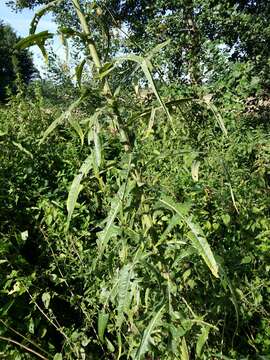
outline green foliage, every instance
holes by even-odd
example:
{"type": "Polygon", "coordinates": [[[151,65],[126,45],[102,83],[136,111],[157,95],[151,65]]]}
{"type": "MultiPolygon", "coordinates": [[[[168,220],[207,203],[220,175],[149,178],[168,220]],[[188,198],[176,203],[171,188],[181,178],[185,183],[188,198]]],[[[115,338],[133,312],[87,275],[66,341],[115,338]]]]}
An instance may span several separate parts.
{"type": "MultiPolygon", "coordinates": [[[[43,97],[40,85],[33,89],[31,95],[21,92],[4,108],[0,108],[0,213],[1,217],[0,234],[2,239],[0,247],[0,354],[17,359],[85,359],[239,359],[267,357],[270,351],[269,334],[269,232],[269,124],[256,106],[270,107],[262,97],[260,82],[252,73],[253,63],[235,63],[225,55],[218,54],[206,83],[179,87],[178,82],[162,83],[152,63],[162,64],[158,54],[167,48],[161,45],[143,56],[127,55],[105,63],[99,47],[101,40],[80,2],[72,0],[72,13],[82,28],[78,40],[85,51],[85,60],[75,71],[78,78],[80,96],[56,104],[43,97]],[[121,82],[113,70],[125,67],[123,60],[135,61],[135,94],[132,82],[121,88],[121,82]],[[154,94],[144,101],[138,89],[147,83],[154,94]],[[82,81],[82,72],[89,70],[89,63],[94,66],[87,82],[82,81]],[[246,99],[254,95],[259,97],[251,105],[246,99]]],[[[77,28],[67,35],[78,37],[77,28]]],[[[31,6],[45,1],[31,1],[31,6]]],[[[194,70],[194,63],[184,65],[194,70]]],[[[36,19],[45,13],[42,9],[36,19]]],[[[91,12],[97,9],[94,3],[91,12]]]]}
{"type": "Polygon", "coordinates": [[[24,50],[18,51],[14,51],[14,47],[19,39],[18,37],[10,26],[3,24],[0,20],[0,84],[0,101],[4,101],[7,97],[7,93],[6,89],[8,86],[12,92],[16,89],[15,82],[16,78],[22,82],[27,84],[31,79],[37,72],[34,67],[31,55],[28,51],[24,50]]]}

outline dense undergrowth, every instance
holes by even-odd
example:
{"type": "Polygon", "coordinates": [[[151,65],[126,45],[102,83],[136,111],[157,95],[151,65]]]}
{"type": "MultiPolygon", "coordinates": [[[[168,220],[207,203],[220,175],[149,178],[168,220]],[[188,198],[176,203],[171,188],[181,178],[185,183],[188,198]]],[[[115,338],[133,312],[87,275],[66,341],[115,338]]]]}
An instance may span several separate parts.
{"type": "MultiPolygon", "coordinates": [[[[125,151],[109,113],[100,111],[98,117],[89,101],[84,101],[80,109],[73,110],[69,116],[81,126],[62,124],[41,145],[39,140],[52,121],[67,108],[67,104],[48,102],[37,89],[31,97],[19,94],[0,110],[0,166],[1,236],[0,353],[2,359],[129,359],[266,359],[270,351],[269,314],[270,310],[269,213],[269,124],[265,116],[267,108],[249,109],[246,100],[248,91],[254,91],[245,79],[232,87],[217,83],[213,89],[170,86],[160,89],[163,99],[172,105],[172,124],[161,110],[152,111],[154,100],[143,104],[133,95],[122,95],[120,109],[132,138],[132,151],[125,151]],[[74,177],[81,178],[81,188],[74,186],[74,177]],[[72,181],[75,194],[69,193],[68,213],[66,204],[72,181]],[[76,206],[71,200],[78,195],[76,206]],[[80,168],[83,162],[89,169],[80,168]]],[[[101,110],[103,98],[97,93],[94,101],[101,110]]]]}

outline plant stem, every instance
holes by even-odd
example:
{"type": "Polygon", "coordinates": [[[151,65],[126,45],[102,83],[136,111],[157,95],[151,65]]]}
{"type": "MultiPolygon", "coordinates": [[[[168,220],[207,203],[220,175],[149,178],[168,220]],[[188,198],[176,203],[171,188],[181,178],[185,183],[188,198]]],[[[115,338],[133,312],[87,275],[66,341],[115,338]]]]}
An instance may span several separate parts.
{"type": "Polygon", "coordinates": [[[79,0],[72,0],[73,3],[77,13],[81,26],[83,31],[87,37],[88,43],[88,47],[89,51],[94,63],[97,70],[101,69],[101,62],[94,42],[91,38],[91,34],[84,14],[82,10],[78,1],[79,0]]]}
{"type": "MultiPolygon", "coordinates": [[[[81,25],[82,31],[86,35],[87,39],[87,46],[97,71],[99,71],[102,66],[100,58],[98,54],[96,46],[94,41],[91,37],[91,33],[84,14],[78,0],[71,0],[74,6],[81,25]]],[[[110,87],[106,79],[105,81],[104,88],[104,92],[105,96],[109,96],[108,103],[112,105],[112,108],[116,117],[119,130],[120,136],[124,144],[125,150],[129,151],[131,147],[131,144],[128,133],[125,128],[125,125],[120,115],[117,104],[115,100],[111,101],[112,93],[110,87]]]]}
{"type": "Polygon", "coordinates": [[[6,341],[14,344],[19,346],[29,352],[44,360],[48,360],[49,359],[45,357],[39,353],[32,349],[27,346],[24,345],[19,342],[12,339],[1,336],[0,335],[0,340],[6,341]]]}

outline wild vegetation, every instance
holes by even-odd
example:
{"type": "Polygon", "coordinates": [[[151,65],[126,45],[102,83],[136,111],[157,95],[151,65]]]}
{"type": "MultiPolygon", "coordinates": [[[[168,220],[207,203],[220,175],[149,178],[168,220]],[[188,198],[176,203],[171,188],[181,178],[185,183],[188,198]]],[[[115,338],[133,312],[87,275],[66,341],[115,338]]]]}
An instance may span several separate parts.
{"type": "Polygon", "coordinates": [[[17,68],[17,91],[0,107],[0,235],[1,292],[0,297],[0,353],[2,359],[161,359],[270,359],[270,266],[269,175],[270,171],[269,120],[269,50],[265,45],[269,36],[269,5],[265,2],[225,1],[87,1],[65,1],[8,1],[16,9],[42,7],[38,9],[30,27],[30,35],[15,45],[15,52],[37,44],[50,65],[51,79],[23,83],[17,68]],[[46,42],[54,37],[49,31],[37,32],[38,21],[49,11],[57,22],[64,45],[71,47],[76,67],[70,70],[68,63],[59,66],[47,53],[46,42]]]}

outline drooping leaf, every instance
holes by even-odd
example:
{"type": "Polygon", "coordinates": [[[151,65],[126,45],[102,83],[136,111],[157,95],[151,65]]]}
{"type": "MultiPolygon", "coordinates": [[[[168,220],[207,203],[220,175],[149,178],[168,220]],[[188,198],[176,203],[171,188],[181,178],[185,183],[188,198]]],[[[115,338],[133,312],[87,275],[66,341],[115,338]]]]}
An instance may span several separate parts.
{"type": "Polygon", "coordinates": [[[217,122],[225,136],[228,137],[228,133],[226,128],[222,117],[215,105],[210,102],[208,102],[207,105],[207,107],[211,110],[214,115],[217,122]]]}
{"type": "Polygon", "coordinates": [[[160,96],[158,91],[150,69],[154,68],[149,59],[137,55],[131,54],[133,55],[128,55],[117,59],[116,62],[131,61],[135,62],[139,64],[148,82],[156,97],[167,116],[171,123],[172,125],[172,119],[168,109],[163,101],[160,96]]]}
{"type": "Polygon", "coordinates": [[[49,39],[53,37],[53,34],[46,30],[47,31],[38,32],[40,33],[30,35],[22,39],[15,45],[14,49],[24,49],[31,46],[36,45],[44,45],[45,40],[49,39]]]}
{"type": "Polygon", "coordinates": [[[82,146],[84,143],[84,134],[82,129],[78,121],[72,117],[69,117],[68,120],[71,125],[74,129],[78,135],[80,139],[81,143],[82,146]]]}
{"type": "Polygon", "coordinates": [[[35,32],[40,19],[55,6],[57,5],[61,5],[59,4],[65,0],[54,0],[44,6],[36,12],[32,21],[31,21],[29,33],[32,34],[36,33],[35,32]]]}
{"type": "Polygon", "coordinates": [[[212,251],[199,225],[195,223],[192,219],[182,212],[182,208],[176,203],[171,199],[167,197],[163,197],[160,201],[166,208],[171,210],[179,215],[179,219],[183,221],[187,225],[190,230],[188,236],[192,242],[193,246],[195,247],[199,254],[202,257],[214,276],[219,278],[218,271],[218,265],[216,261],[212,251]]]}
{"type": "Polygon", "coordinates": [[[63,123],[64,121],[70,117],[73,110],[78,107],[85,97],[85,94],[83,94],[83,95],[69,106],[69,108],[56,119],[55,119],[45,131],[43,135],[43,136],[39,142],[39,144],[42,144],[46,138],[50,135],[50,133],[56,129],[56,127],[63,123]]]}
{"type": "Polygon", "coordinates": [[[159,52],[168,45],[170,44],[171,40],[169,39],[157,45],[147,53],[147,59],[151,60],[155,54],[159,52]]]}
{"type": "Polygon", "coordinates": [[[148,325],[144,331],[140,344],[135,356],[135,360],[141,360],[144,355],[149,349],[151,342],[152,335],[156,328],[160,325],[163,312],[165,305],[161,306],[159,310],[155,312],[154,313],[151,320],[148,325]]]}
{"type": "Polygon", "coordinates": [[[148,127],[146,131],[145,137],[147,137],[151,134],[153,126],[154,126],[154,122],[157,108],[156,110],[156,108],[152,108],[151,111],[150,119],[149,120],[148,127]]]}
{"type": "Polygon", "coordinates": [[[109,317],[109,314],[105,313],[104,310],[100,312],[99,311],[98,318],[98,335],[101,342],[104,342],[104,333],[106,329],[109,317]]]}
{"type": "MultiPolygon", "coordinates": [[[[156,53],[160,52],[160,50],[167,46],[171,41],[170,39],[157,45],[146,54],[146,59],[150,61],[156,53]]],[[[132,73],[132,75],[137,72],[140,67],[140,65],[138,64],[132,73]]],[[[150,69],[151,71],[153,70],[153,66],[151,65],[150,69]]]]}
{"type": "Polygon", "coordinates": [[[105,63],[99,70],[99,78],[102,79],[108,75],[114,68],[114,64],[112,63],[105,63]]]}
{"type": "Polygon", "coordinates": [[[231,300],[234,306],[236,317],[236,324],[233,336],[233,340],[238,330],[239,325],[239,321],[240,313],[239,307],[237,299],[236,290],[232,283],[228,277],[226,271],[226,270],[223,264],[223,259],[219,256],[217,256],[221,277],[221,282],[224,289],[228,288],[231,294],[231,300]]]}

